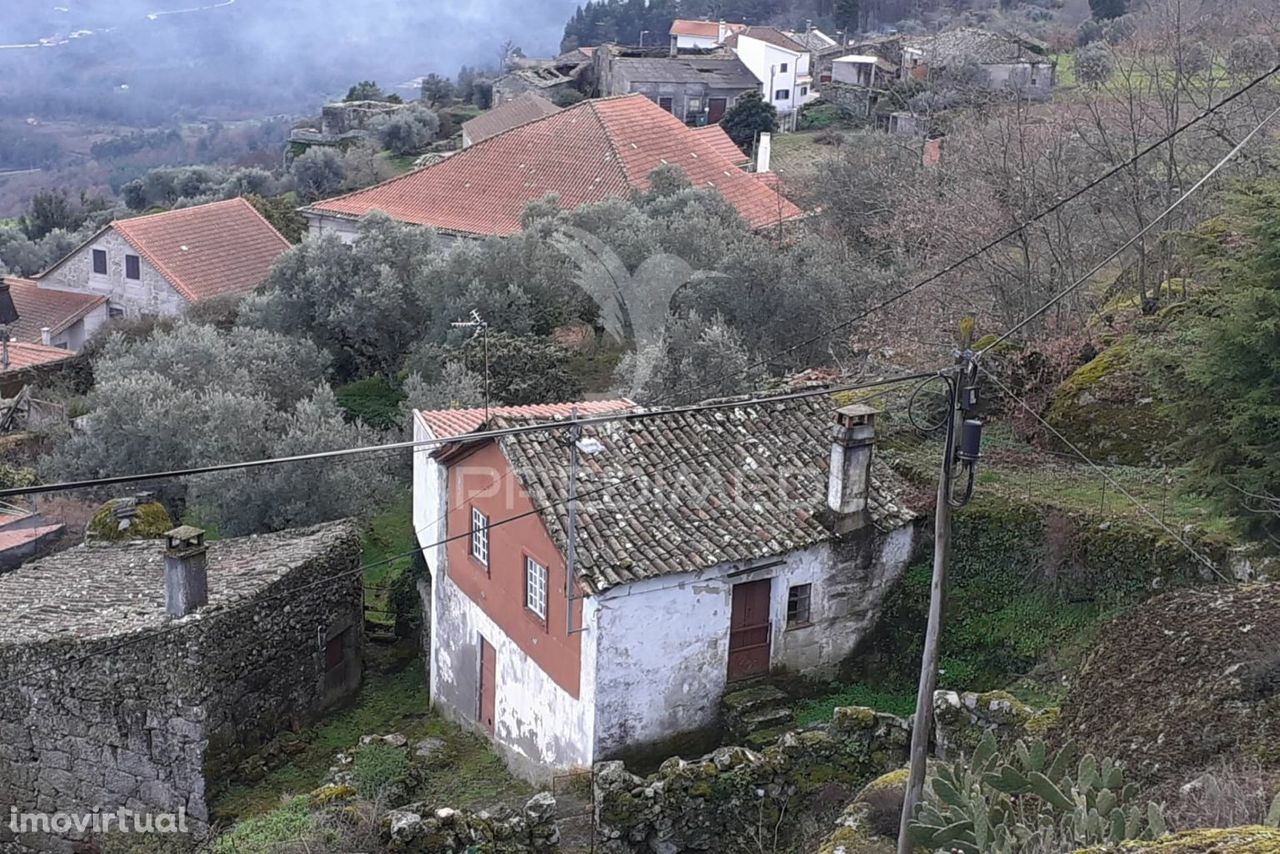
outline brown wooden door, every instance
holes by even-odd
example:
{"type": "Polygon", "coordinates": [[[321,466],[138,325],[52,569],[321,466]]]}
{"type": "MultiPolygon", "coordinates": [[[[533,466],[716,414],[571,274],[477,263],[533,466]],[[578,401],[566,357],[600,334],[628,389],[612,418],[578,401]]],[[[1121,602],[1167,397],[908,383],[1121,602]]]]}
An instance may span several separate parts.
{"type": "Polygon", "coordinates": [[[479,721],[490,733],[494,732],[495,726],[494,722],[496,702],[496,650],[482,637],[480,643],[481,660],[479,694],[479,721]]]}
{"type": "Polygon", "coordinates": [[[708,101],[708,124],[715,124],[721,121],[727,110],[727,98],[710,98],[708,101]]]}
{"type": "Polygon", "coordinates": [[[742,679],[765,674],[769,671],[770,647],[770,606],[771,578],[734,585],[732,593],[731,621],[728,658],[728,680],[742,679]]]}

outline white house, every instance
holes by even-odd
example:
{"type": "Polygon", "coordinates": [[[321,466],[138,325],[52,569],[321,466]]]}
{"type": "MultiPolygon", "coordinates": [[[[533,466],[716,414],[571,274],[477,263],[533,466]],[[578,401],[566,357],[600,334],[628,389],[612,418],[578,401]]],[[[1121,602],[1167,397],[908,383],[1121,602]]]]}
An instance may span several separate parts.
{"type": "Polygon", "coordinates": [[[223,296],[242,296],[254,290],[267,276],[277,258],[291,246],[244,198],[236,199],[114,221],[34,280],[39,288],[105,297],[109,317],[171,316],[181,314],[189,304],[223,296]]]}
{"type": "MultiPolygon", "coordinates": [[[[421,587],[430,620],[431,700],[445,716],[489,735],[514,771],[534,780],[714,727],[720,697],[733,682],[778,672],[832,673],[875,623],[884,594],[907,565],[914,541],[913,515],[895,503],[897,477],[874,458],[874,411],[857,405],[834,411],[824,399],[766,403],[745,399],[733,408],[696,412],[634,411],[625,419],[581,424],[576,485],[578,509],[570,523],[567,430],[540,430],[469,441],[465,431],[415,464],[415,520],[432,575],[421,587]]],[[[415,414],[417,436],[454,430],[448,411],[415,414]]],[[[512,426],[532,423],[494,410],[487,424],[512,426]]]]}
{"type": "Polygon", "coordinates": [[[669,31],[672,50],[709,49],[716,47],[732,34],[746,28],[745,24],[721,21],[675,19],[669,31]]]}
{"type": "Polygon", "coordinates": [[[724,42],[762,83],[762,95],[777,108],[783,128],[794,129],[796,113],[802,105],[817,98],[810,69],[810,49],[777,28],[750,26],[726,38],[724,42]]]}
{"type": "Polygon", "coordinates": [[[78,352],[84,344],[109,318],[106,296],[42,288],[33,280],[7,276],[0,281],[0,289],[7,288],[19,318],[8,330],[12,340],[54,347],[71,352],[78,352]]]}

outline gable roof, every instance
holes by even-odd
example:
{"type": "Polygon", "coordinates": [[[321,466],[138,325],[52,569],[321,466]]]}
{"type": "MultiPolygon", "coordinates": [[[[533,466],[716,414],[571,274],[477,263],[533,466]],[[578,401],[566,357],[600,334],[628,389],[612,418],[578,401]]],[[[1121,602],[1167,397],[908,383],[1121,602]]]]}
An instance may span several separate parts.
{"type": "Polygon", "coordinates": [[[711,124],[700,127],[693,128],[693,132],[701,137],[718,150],[721,155],[738,166],[742,166],[750,162],[750,157],[737,146],[719,124],[711,124]]]}
{"type": "Polygon", "coordinates": [[[197,302],[219,296],[249,293],[266,278],[277,258],[292,246],[243,197],[229,200],[116,221],[110,225],[189,302],[197,302]]]}
{"type": "MultiPolygon", "coordinates": [[[[631,419],[582,425],[582,437],[595,451],[580,455],[576,552],[579,580],[591,593],[643,579],[780,555],[835,538],[835,534],[818,520],[826,501],[834,405],[822,397],[786,401],[752,402],[731,409],[645,413],[631,419]]],[[[561,435],[554,431],[533,431],[501,437],[498,441],[552,537],[562,551],[567,547],[566,518],[568,459],[561,435]]],[[[871,521],[883,531],[907,524],[915,516],[896,502],[903,482],[877,455],[872,465],[871,521]]],[[[520,419],[498,419],[499,424],[518,424],[520,419]]]]}
{"type": "Polygon", "coordinates": [[[533,120],[559,112],[561,108],[541,96],[531,92],[522,94],[515,98],[463,123],[461,127],[472,145],[504,131],[533,120]]]}
{"type": "Polygon", "coordinates": [[[817,28],[812,28],[801,32],[787,31],[786,35],[793,40],[803,45],[812,52],[820,52],[839,46],[838,42],[817,28]]]}
{"type": "Polygon", "coordinates": [[[971,58],[983,64],[1028,62],[1037,63],[1049,62],[1044,43],[1031,38],[1011,33],[991,31],[976,27],[959,27],[936,34],[908,39],[904,43],[923,52],[927,62],[939,64],[963,61],[971,58]]]}
{"type": "Polygon", "coordinates": [[[727,47],[736,48],[741,37],[749,37],[797,54],[808,54],[809,48],[789,36],[784,32],[774,27],[760,26],[749,26],[729,37],[722,43],[727,47]]]}
{"type": "Polygon", "coordinates": [[[415,410],[415,417],[426,426],[436,438],[452,438],[479,430],[486,421],[497,418],[554,419],[573,417],[575,410],[578,416],[600,415],[634,409],[637,405],[629,399],[621,399],[514,406],[497,406],[486,409],[482,408],[427,410],[415,410]]]}
{"type": "Polygon", "coordinates": [[[42,328],[48,328],[52,334],[57,335],[98,307],[108,302],[106,296],[42,288],[33,280],[6,276],[3,281],[8,287],[19,316],[18,322],[10,328],[10,336],[20,341],[39,344],[42,340],[42,328]]]}
{"type": "Polygon", "coordinates": [[[11,341],[8,345],[8,353],[9,365],[7,369],[0,367],[0,376],[6,374],[46,365],[65,360],[74,358],[75,354],[65,349],[34,343],[19,341],[11,341]]]}
{"type": "Polygon", "coordinates": [[[613,60],[614,66],[631,82],[703,85],[712,88],[756,90],[761,82],[740,59],[734,56],[702,57],[688,55],[672,57],[619,57],[613,60]]]}
{"type": "Polygon", "coordinates": [[[802,211],[753,175],[742,171],[705,138],[641,94],[589,100],[486,139],[438,163],[361,191],[316,203],[304,211],[355,219],[379,209],[394,219],[467,236],[510,235],[520,231],[524,205],[553,193],[564,210],[649,188],[648,175],[658,166],[671,163],[681,168],[695,187],[716,189],[753,227],[762,228],[802,216],[802,211]]]}
{"type": "MultiPolygon", "coordinates": [[[[715,39],[719,37],[720,31],[720,22],[716,21],[702,20],[675,19],[669,31],[669,35],[684,36],[715,39]]],[[[746,24],[736,23],[725,23],[726,28],[731,32],[737,32],[746,28],[746,24]]]]}

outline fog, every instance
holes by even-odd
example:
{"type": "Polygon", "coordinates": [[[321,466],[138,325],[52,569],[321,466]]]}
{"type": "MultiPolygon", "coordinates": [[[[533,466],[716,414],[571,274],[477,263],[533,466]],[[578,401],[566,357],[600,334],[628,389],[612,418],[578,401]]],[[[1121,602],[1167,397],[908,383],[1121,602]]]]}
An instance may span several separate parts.
{"type": "Polygon", "coordinates": [[[250,118],[266,114],[310,112],[357,80],[374,79],[390,91],[412,92],[397,87],[432,71],[453,76],[462,65],[492,66],[497,64],[500,45],[509,38],[530,55],[553,54],[578,0],[490,0],[462,3],[392,0],[3,0],[0,4],[0,111],[46,119],[95,117],[102,120],[144,124],[195,118],[250,118]]]}

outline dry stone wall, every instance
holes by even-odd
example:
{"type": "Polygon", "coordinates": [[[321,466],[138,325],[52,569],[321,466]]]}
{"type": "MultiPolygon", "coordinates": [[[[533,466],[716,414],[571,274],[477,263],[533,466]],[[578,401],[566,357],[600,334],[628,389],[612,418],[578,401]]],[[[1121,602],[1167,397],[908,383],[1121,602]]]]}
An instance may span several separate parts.
{"type": "MultiPolygon", "coordinates": [[[[362,619],[358,534],[348,525],[332,525],[287,537],[261,538],[263,572],[268,562],[281,577],[237,604],[203,609],[179,621],[82,641],[64,635],[36,643],[8,643],[0,636],[0,802],[22,813],[112,813],[122,808],[151,815],[183,811],[188,829],[198,838],[207,832],[206,780],[234,766],[282,727],[302,724],[359,684],[362,619]],[[335,637],[343,645],[344,663],[335,669],[325,655],[335,637]]],[[[14,835],[7,819],[0,826],[0,850],[72,850],[69,840],[41,832],[14,835]]],[[[218,567],[211,557],[210,574],[218,567]]]]}
{"type": "Polygon", "coordinates": [[[836,709],[832,722],[782,735],[775,744],[759,752],[740,747],[725,747],[695,761],[669,758],[654,775],[643,778],[627,772],[622,762],[599,763],[595,770],[595,793],[600,850],[608,854],[674,854],[686,851],[751,851],[776,833],[783,843],[775,850],[789,850],[785,843],[796,830],[797,819],[818,799],[842,804],[871,779],[899,767],[906,759],[910,734],[905,720],[859,707],[836,709]]]}

